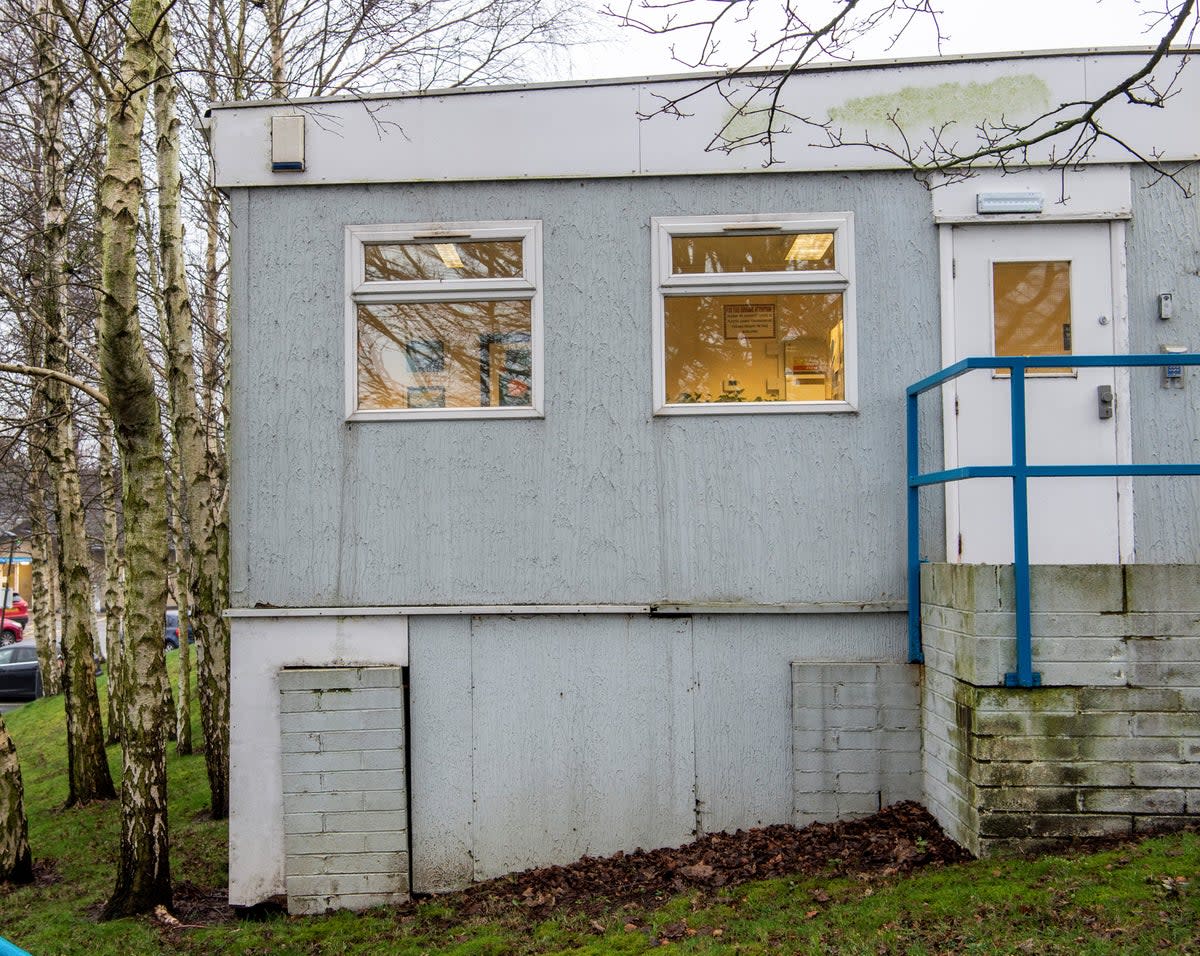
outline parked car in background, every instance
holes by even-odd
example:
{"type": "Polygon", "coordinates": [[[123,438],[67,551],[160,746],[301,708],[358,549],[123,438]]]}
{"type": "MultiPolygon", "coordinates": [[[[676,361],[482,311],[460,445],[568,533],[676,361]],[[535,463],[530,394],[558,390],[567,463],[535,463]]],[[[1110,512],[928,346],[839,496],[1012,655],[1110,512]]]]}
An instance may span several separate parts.
{"type": "Polygon", "coordinates": [[[36,647],[32,644],[19,643],[0,647],[0,700],[33,700],[43,695],[42,682],[36,647]]]}
{"type": "Polygon", "coordinates": [[[19,592],[8,592],[6,589],[5,593],[8,598],[7,607],[4,614],[5,620],[13,620],[23,628],[28,625],[29,613],[28,605],[19,592]]]}
{"type": "MultiPolygon", "coordinates": [[[[179,649],[180,639],[179,610],[171,608],[166,610],[164,622],[164,645],[169,649],[179,649]]],[[[189,621],[188,632],[189,643],[195,643],[194,629],[189,621]]]]}
{"type": "Polygon", "coordinates": [[[0,646],[4,646],[14,644],[23,641],[24,634],[22,625],[11,619],[5,619],[3,629],[0,633],[0,646]]]}

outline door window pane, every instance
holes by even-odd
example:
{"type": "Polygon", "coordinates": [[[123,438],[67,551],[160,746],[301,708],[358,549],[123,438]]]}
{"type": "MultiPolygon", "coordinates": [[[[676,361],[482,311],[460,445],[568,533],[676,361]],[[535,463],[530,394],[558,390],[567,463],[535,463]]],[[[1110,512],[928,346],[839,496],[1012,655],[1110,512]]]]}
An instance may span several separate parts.
{"type": "Polygon", "coordinates": [[[769,234],[738,235],[730,234],[695,236],[675,236],[671,237],[672,259],[672,274],[679,275],[726,273],[793,272],[803,271],[833,270],[835,266],[834,232],[774,232],[769,234]]]}
{"type": "Polygon", "coordinates": [[[840,401],[845,399],[843,297],[841,292],[764,295],[728,295],[666,296],[665,303],[666,402],[670,403],[840,401]]]}
{"type": "Polygon", "coordinates": [[[358,408],[364,410],[531,406],[532,402],[532,303],[527,300],[395,303],[357,306],[358,352],[358,408]]]}
{"type": "Polygon", "coordinates": [[[498,278],[520,278],[523,274],[522,240],[518,239],[508,240],[480,240],[443,239],[379,243],[364,243],[365,281],[460,280],[498,278]]]}
{"type": "MultiPolygon", "coordinates": [[[[993,262],[992,282],[995,356],[1035,356],[1071,354],[1071,288],[1070,261],[993,262]]],[[[1028,374],[1060,374],[1071,370],[1066,368],[1030,370],[1028,374]]]]}

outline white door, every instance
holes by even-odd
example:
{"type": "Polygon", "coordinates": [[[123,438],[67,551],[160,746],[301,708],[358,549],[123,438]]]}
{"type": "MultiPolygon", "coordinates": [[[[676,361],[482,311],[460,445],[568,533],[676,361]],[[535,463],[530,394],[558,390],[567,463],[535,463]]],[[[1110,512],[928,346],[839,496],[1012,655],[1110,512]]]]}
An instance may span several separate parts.
{"type": "MultiPolygon", "coordinates": [[[[1113,256],[1109,225],[1094,222],[955,226],[952,233],[953,347],[955,360],[975,356],[1083,354],[1113,354],[1115,347],[1113,256]]],[[[1113,464],[1118,461],[1117,417],[1126,414],[1118,387],[1126,378],[1108,368],[1063,369],[1026,373],[1027,456],[1029,464],[1113,464]],[[1100,418],[1098,395],[1100,385],[1115,389],[1117,399],[1114,418],[1100,418]]],[[[1119,495],[1118,478],[1032,478],[1029,483],[1030,561],[1041,564],[1119,563],[1121,552],[1119,507],[1129,507],[1129,495],[1119,495]]],[[[954,382],[953,402],[947,401],[946,455],[948,467],[1011,463],[1010,382],[1007,371],[973,370],[954,382]]],[[[966,563],[1011,563],[1013,559],[1012,486],[1008,479],[970,479],[951,485],[947,497],[948,552],[951,559],[966,563]]]]}

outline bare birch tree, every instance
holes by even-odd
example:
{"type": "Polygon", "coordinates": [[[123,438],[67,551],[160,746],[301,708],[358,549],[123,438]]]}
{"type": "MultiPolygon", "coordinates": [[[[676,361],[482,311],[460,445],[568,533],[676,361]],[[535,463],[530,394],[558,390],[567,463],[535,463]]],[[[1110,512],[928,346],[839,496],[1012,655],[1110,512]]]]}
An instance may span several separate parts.
{"type": "MultiPolygon", "coordinates": [[[[198,405],[193,344],[195,333],[187,275],[182,214],[181,133],[177,108],[176,53],[167,21],[163,20],[157,45],[159,69],[154,86],[155,151],[158,182],[159,261],[162,281],[163,335],[174,455],[178,468],[180,489],[174,504],[186,518],[186,527],[177,538],[177,547],[188,539],[191,553],[178,563],[189,574],[177,587],[180,612],[181,649],[186,653],[188,613],[203,651],[201,662],[202,720],[213,817],[222,818],[228,814],[228,628],[223,616],[228,596],[222,585],[221,557],[213,505],[219,494],[214,484],[207,438],[198,405]]],[[[181,684],[180,709],[190,702],[189,690],[181,684]]],[[[190,725],[183,714],[179,733],[190,735],[190,725]]]]}
{"type": "Polygon", "coordinates": [[[33,881],[32,858],[28,838],[26,818],[23,801],[23,784],[15,747],[7,730],[4,720],[0,716],[0,883],[28,883],[33,881]]]}
{"type": "Polygon", "coordinates": [[[242,62],[226,74],[240,78],[243,96],[321,96],[339,92],[364,92],[380,90],[423,90],[439,87],[510,81],[527,74],[535,59],[548,57],[579,36],[588,14],[580,5],[556,0],[384,0],[250,0],[259,15],[247,18],[242,0],[240,17],[230,18],[227,2],[215,0],[222,22],[235,24],[225,32],[225,50],[240,55],[242,62]]]}
{"type": "Polygon", "coordinates": [[[165,0],[132,0],[118,79],[108,90],[107,151],[100,201],[101,258],[100,365],[122,463],[127,581],[126,673],[130,678],[122,696],[126,704],[122,730],[122,813],[120,855],[115,888],[103,912],[108,919],[171,903],[164,727],[169,717],[163,705],[166,676],[161,631],[165,603],[168,530],[160,412],[151,363],[141,334],[138,295],[138,224],[143,195],[141,143],[150,87],[159,71],[156,47],[169,11],[165,0]]]}
{"type": "MultiPolygon", "coordinates": [[[[67,385],[56,377],[43,377],[38,380],[49,425],[45,456],[54,487],[64,596],[63,678],[66,700],[69,796],[67,805],[116,797],[105,752],[93,656],[96,638],[92,604],[92,587],[73,421],[73,399],[67,385]]],[[[66,231],[61,126],[65,102],[58,45],[58,19],[51,13],[48,0],[41,0],[37,13],[40,28],[35,32],[38,83],[42,108],[38,130],[42,156],[44,204],[42,239],[44,250],[44,272],[41,317],[46,333],[45,366],[49,371],[67,371],[64,281],[66,231]]]]}

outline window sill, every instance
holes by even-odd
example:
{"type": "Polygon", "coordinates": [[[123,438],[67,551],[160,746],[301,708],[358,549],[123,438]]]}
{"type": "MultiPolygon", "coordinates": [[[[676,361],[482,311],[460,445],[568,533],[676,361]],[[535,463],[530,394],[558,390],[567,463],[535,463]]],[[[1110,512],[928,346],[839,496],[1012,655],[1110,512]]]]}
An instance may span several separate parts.
{"type": "Polygon", "coordinates": [[[436,421],[503,419],[541,419],[545,417],[541,409],[533,407],[499,407],[491,408],[434,409],[408,410],[401,409],[373,411],[359,411],[352,413],[345,418],[348,423],[411,421],[436,421]]]}
{"type": "Polygon", "coordinates": [[[655,416],[739,415],[792,414],[824,414],[857,413],[859,408],[847,401],[812,401],[810,402],[746,402],[669,404],[658,407],[654,412],[655,416]]]}

